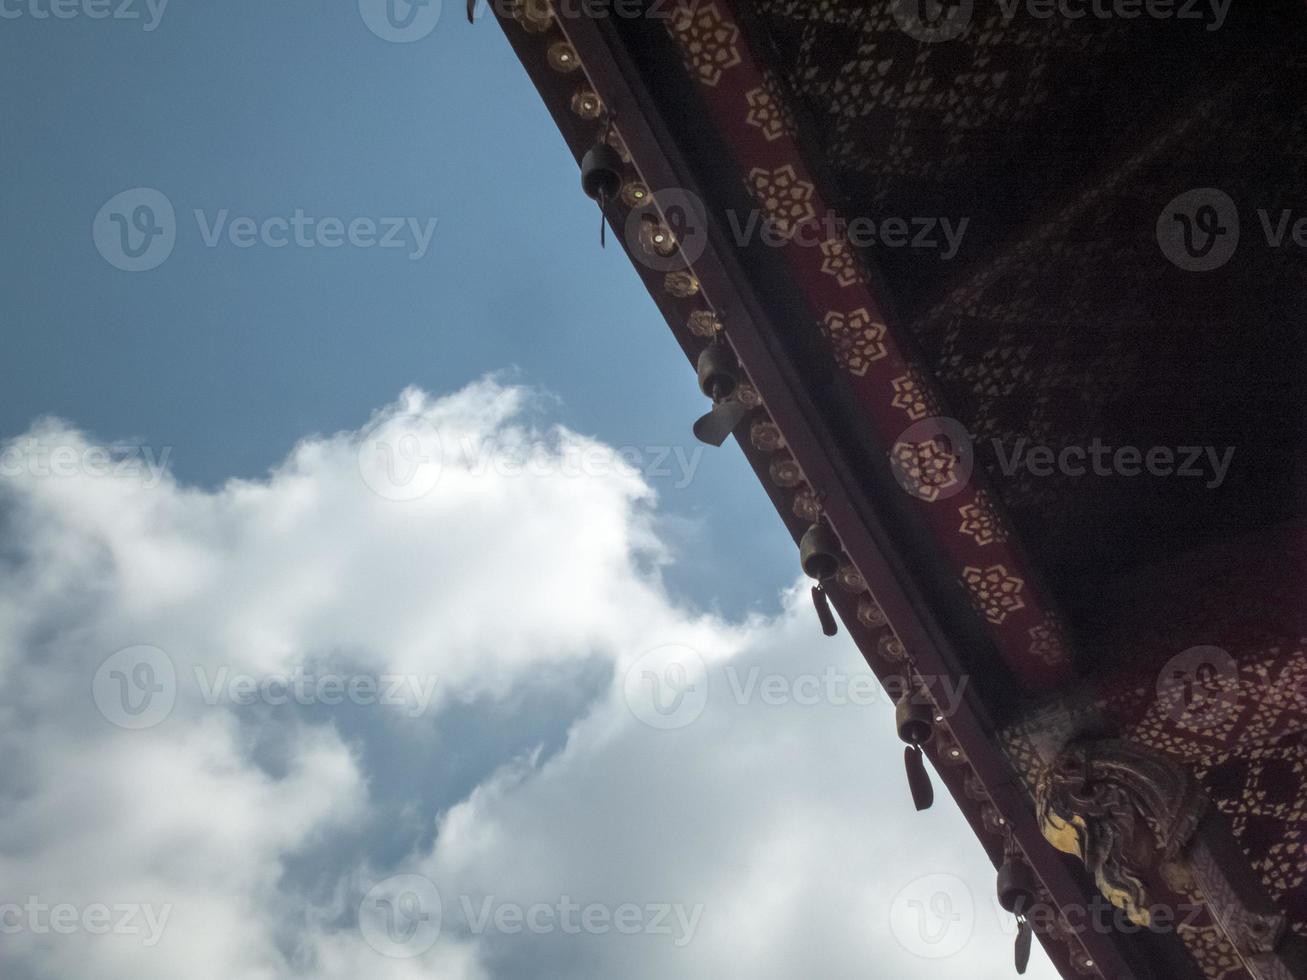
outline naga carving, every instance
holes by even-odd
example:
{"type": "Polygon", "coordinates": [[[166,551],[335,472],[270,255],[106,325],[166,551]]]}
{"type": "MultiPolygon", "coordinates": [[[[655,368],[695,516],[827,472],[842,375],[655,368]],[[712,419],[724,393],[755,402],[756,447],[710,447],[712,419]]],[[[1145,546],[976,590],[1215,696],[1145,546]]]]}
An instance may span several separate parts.
{"type": "Polygon", "coordinates": [[[1194,835],[1204,811],[1205,800],[1193,778],[1182,768],[1120,740],[1071,742],[1039,775],[1036,787],[1038,815],[1044,836],[1058,849],[1081,858],[1104,896],[1138,925],[1149,926],[1148,902],[1142,879],[1143,869],[1157,865],[1168,880],[1187,877],[1179,856],[1194,835]]]}

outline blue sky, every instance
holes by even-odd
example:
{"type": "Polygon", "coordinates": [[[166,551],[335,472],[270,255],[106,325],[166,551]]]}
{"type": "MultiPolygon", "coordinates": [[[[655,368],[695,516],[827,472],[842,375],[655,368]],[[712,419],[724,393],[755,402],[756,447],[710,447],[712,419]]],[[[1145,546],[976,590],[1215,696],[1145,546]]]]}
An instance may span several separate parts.
{"type": "MultiPolygon", "coordinates": [[[[559,397],[552,419],[619,447],[679,447],[688,461],[697,450],[688,425],[704,409],[693,374],[620,249],[599,250],[594,206],[580,192],[576,166],[498,27],[485,22],[471,28],[454,9],[420,43],[388,44],[368,30],[354,3],[301,4],[169,2],[153,31],[144,0],[137,1],[140,20],[18,17],[1,23],[5,155],[15,176],[0,194],[0,222],[23,235],[6,236],[4,309],[7,355],[0,364],[0,432],[14,436],[44,412],[60,415],[108,440],[127,438],[171,450],[175,476],[205,486],[262,474],[306,434],[350,428],[409,384],[444,392],[498,370],[559,397]],[[412,250],[234,247],[225,234],[210,248],[203,237],[225,208],[230,217],[381,218],[437,221],[427,254],[411,261],[412,250]],[[136,187],[156,188],[173,203],[178,223],[176,247],[163,266],[131,275],[109,265],[92,246],[90,222],[111,196],[136,187]]],[[[793,571],[793,548],[738,450],[704,453],[687,487],[674,455],[652,481],[669,518],[668,531],[683,545],[668,581],[731,612],[770,607],[793,571]]]]}
{"type": "MultiPolygon", "coordinates": [[[[700,452],[689,426],[705,406],[692,371],[619,249],[599,250],[595,207],[581,194],[576,166],[496,25],[467,26],[454,4],[421,42],[389,44],[368,30],[357,4],[168,2],[153,30],[144,0],[120,8],[142,19],[91,18],[101,0],[59,0],[68,18],[45,17],[50,0],[0,0],[0,129],[9,176],[1,190],[0,537],[0,950],[6,980],[354,980],[532,980],[592,978],[861,976],[1002,977],[1010,972],[1011,919],[992,908],[993,870],[947,797],[920,816],[910,809],[891,708],[870,679],[852,643],[822,638],[782,524],[735,446],[700,452]],[[410,249],[241,246],[243,224],[297,215],[323,222],[398,217],[435,233],[410,249]],[[176,215],[174,248],[150,271],[127,272],[109,260],[116,196],[142,187],[164,196],[176,215]],[[387,488],[379,447],[418,445],[436,431],[444,453],[426,492],[414,499],[387,488]],[[513,928],[524,911],[565,917],[575,901],[609,919],[635,911],[635,931],[513,928]],[[98,931],[94,911],[106,905],[134,912],[127,928],[98,931]],[[666,458],[667,475],[618,465],[628,447],[645,466],[666,458]],[[50,905],[69,908],[77,927],[51,931],[50,905]],[[149,450],[156,473],[104,445],[149,450]],[[576,453],[593,464],[583,477],[567,469],[576,453]]],[[[1031,977],[1052,976],[1038,953],[1031,977]]]]}

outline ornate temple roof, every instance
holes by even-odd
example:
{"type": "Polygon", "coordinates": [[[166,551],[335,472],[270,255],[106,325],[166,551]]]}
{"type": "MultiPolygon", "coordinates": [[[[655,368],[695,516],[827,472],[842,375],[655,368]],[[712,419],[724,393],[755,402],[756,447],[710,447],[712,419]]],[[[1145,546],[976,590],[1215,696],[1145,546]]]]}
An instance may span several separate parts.
{"type": "Polygon", "coordinates": [[[834,531],[839,549],[822,588],[878,677],[906,679],[929,705],[932,684],[968,678],[967,696],[948,718],[934,710],[927,754],[997,866],[1014,861],[1036,872],[1038,898],[1059,913],[1035,932],[1064,975],[1222,978],[1307,976],[1307,791],[1307,455],[1307,335],[1300,322],[1307,268],[1295,231],[1307,163],[1307,12],[1298,0],[1269,0],[1256,10],[1171,4],[1171,17],[1122,16],[1130,1],[1092,6],[1109,16],[1042,16],[1045,3],[963,4],[928,24],[912,3],[829,0],[668,0],[590,5],[517,0],[497,15],[579,163],[597,143],[613,149],[590,160],[614,169],[614,193],[600,195],[612,242],[626,250],[692,365],[712,345],[726,345],[739,367],[737,440],[798,543],[813,524],[834,531]],[[1182,927],[1070,929],[1065,913],[1102,894],[1139,923],[1148,904],[1195,909],[1182,927]]]}

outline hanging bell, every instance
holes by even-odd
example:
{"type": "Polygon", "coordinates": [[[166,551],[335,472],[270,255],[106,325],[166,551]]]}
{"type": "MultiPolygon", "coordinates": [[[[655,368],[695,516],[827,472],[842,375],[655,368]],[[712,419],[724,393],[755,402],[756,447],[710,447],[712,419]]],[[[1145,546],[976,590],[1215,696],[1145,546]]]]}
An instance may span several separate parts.
{"type": "Polygon", "coordinates": [[[809,577],[822,581],[832,577],[838,572],[841,560],[842,548],[838,539],[833,530],[822,521],[809,527],[800,540],[800,560],[803,570],[809,577]]]}
{"type": "Polygon", "coordinates": [[[699,440],[709,445],[721,446],[748,413],[749,407],[733,397],[739,388],[740,369],[736,357],[728,344],[721,340],[719,332],[717,339],[702,351],[696,364],[700,390],[713,401],[713,408],[694,423],[693,432],[699,440]]]}
{"type": "Polygon", "coordinates": [[[1018,974],[1024,974],[1028,965],[1032,947],[1033,931],[1027,918],[1027,914],[1037,901],[1038,885],[1033,871],[1027,863],[1018,856],[1014,846],[1009,842],[1008,851],[997,875],[997,895],[1000,906],[1016,916],[1018,925],[1014,954],[1015,969],[1018,974]]]}
{"type": "Polygon", "coordinates": [[[800,562],[805,573],[819,583],[811,588],[811,596],[825,636],[835,636],[838,632],[836,621],[830,606],[824,583],[837,573],[841,562],[842,549],[838,539],[831,528],[823,522],[818,522],[809,527],[800,540],[800,562]]]}
{"type": "Polygon", "coordinates": [[[615,199],[621,191],[623,166],[620,156],[607,142],[600,140],[584,155],[581,166],[581,182],[584,193],[599,204],[601,215],[601,247],[605,245],[605,228],[603,212],[609,202],[615,199]]]}
{"type": "Polygon", "coordinates": [[[999,868],[997,879],[997,895],[1000,906],[1007,912],[1022,915],[1035,904],[1038,887],[1032,869],[1023,860],[1010,853],[999,868]]]}
{"type": "Polygon", "coordinates": [[[918,701],[915,692],[910,690],[896,703],[896,722],[900,738],[907,743],[904,756],[905,764],[910,791],[916,811],[928,810],[933,804],[934,797],[933,788],[925,765],[923,747],[933,736],[933,712],[929,704],[918,701]]]}

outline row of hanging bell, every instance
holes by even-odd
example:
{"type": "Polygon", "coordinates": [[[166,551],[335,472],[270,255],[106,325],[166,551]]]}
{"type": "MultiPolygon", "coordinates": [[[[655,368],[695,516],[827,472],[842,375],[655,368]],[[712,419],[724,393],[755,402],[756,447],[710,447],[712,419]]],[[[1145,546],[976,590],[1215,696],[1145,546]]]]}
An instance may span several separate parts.
{"type": "Polygon", "coordinates": [[[933,707],[913,689],[909,689],[896,703],[896,723],[899,736],[906,744],[904,758],[910,792],[916,811],[922,811],[930,808],[934,801],[933,787],[925,763],[924,746],[933,738],[933,707]]]}
{"type": "Polygon", "coordinates": [[[1038,885],[1033,870],[1020,853],[1010,834],[1005,849],[1005,857],[997,875],[997,895],[1000,906],[1016,917],[1018,929],[1015,942],[1014,958],[1016,971],[1020,976],[1026,972],[1032,950],[1033,930],[1027,917],[1027,912],[1032,909],[1037,900],[1038,885]]]}

